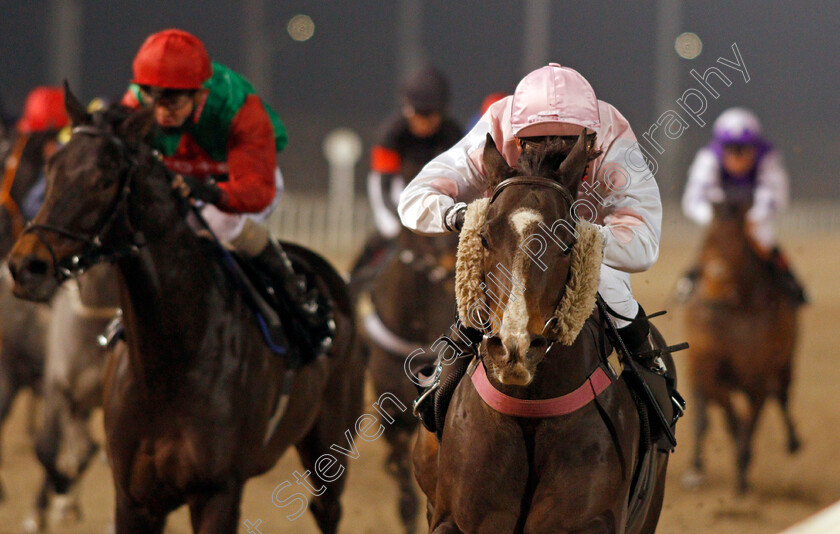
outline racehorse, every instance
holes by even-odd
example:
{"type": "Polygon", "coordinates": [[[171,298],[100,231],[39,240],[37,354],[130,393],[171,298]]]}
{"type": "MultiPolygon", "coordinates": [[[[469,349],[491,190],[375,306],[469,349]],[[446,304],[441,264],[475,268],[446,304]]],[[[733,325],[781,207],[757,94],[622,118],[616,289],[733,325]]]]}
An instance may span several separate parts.
{"type": "Polygon", "coordinates": [[[688,474],[685,481],[696,484],[701,479],[703,470],[702,446],[707,426],[707,406],[710,402],[718,404],[725,412],[728,428],[736,444],[737,490],[742,493],[748,490],[747,472],[751,458],[752,437],[763,406],[768,398],[775,397],[780,403],[787,431],[788,449],[793,454],[800,446],[788,406],[794,348],[797,335],[796,304],[774,284],[774,277],[767,263],[758,256],[748,236],[745,217],[749,206],[741,203],[721,203],[714,206],[714,217],[701,248],[700,259],[701,270],[695,290],[687,304],[685,320],[687,336],[690,345],[689,364],[695,399],[695,442],[693,460],[694,471],[688,474]],[[737,413],[732,401],[738,392],[745,394],[747,401],[741,414],[737,413]]]}
{"type": "Polygon", "coordinates": [[[35,436],[35,448],[38,459],[45,470],[45,478],[37,499],[34,517],[28,522],[33,530],[46,528],[49,519],[46,513],[52,501],[62,522],[82,520],[78,496],[78,482],[97,453],[99,446],[90,435],[88,424],[92,411],[102,406],[102,377],[105,365],[106,349],[100,346],[99,339],[111,321],[119,315],[117,283],[113,268],[107,265],[96,265],[79,277],[63,284],[51,302],[52,311],[46,334],[46,347],[41,424],[35,436]]]}
{"type": "MultiPolygon", "coordinates": [[[[17,299],[12,295],[12,281],[4,266],[0,281],[0,325],[3,331],[3,342],[0,354],[0,422],[5,418],[18,391],[29,386],[40,399],[43,413],[40,429],[31,424],[37,456],[44,467],[46,475],[37,499],[35,516],[27,521],[27,529],[43,529],[51,494],[66,495],[80,477],[98,446],[90,439],[86,424],[91,410],[101,405],[101,373],[105,358],[96,340],[110,319],[116,315],[117,296],[113,274],[107,267],[97,267],[81,276],[78,281],[65,285],[50,307],[17,299]]],[[[28,220],[26,202],[43,173],[47,158],[57,149],[55,131],[30,134],[18,134],[10,141],[3,167],[3,180],[0,184],[0,255],[5,259],[28,220]]],[[[77,495],[73,494],[57,503],[56,512],[62,520],[80,517],[77,495]]],[[[35,410],[31,408],[30,418],[34,420],[35,410]]]]}
{"type": "MultiPolygon", "coordinates": [[[[483,157],[494,196],[471,203],[461,235],[456,278],[459,314],[466,324],[486,331],[478,355],[453,393],[439,444],[435,435],[420,429],[414,451],[415,477],[428,499],[429,532],[440,534],[468,532],[505,533],[563,532],[651,533],[655,530],[662,504],[668,453],[652,446],[633,393],[615,363],[607,364],[611,350],[595,307],[603,241],[594,225],[576,221],[570,210],[588,162],[600,152],[587,148],[583,133],[573,146],[549,140],[535,149],[524,150],[515,169],[509,167],[488,134],[483,157]],[[546,228],[540,248],[529,239],[546,228]],[[541,262],[532,261],[525,249],[532,250],[541,262]]],[[[653,327],[655,346],[665,344],[653,327]]],[[[672,373],[673,360],[663,357],[672,373]]]]}
{"type": "MultiPolygon", "coordinates": [[[[360,289],[352,278],[351,289],[358,294],[356,299],[363,347],[367,350],[369,359],[368,368],[377,397],[386,392],[396,395],[405,405],[410,405],[418,392],[408,375],[416,376],[417,368],[432,360],[433,351],[429,345],[451,326],[455,318],[454,276],[457,235],[434,237],[420,236],[404,228],[393,242],[390,255],[369,287],[360,289]]],[[[409,411],[401,411],[390,405],[385,410],[394,421],[385,427],[385,437],[390,448],[386,463],[387,470],[396,480],[400,489],[399,512],[407,533],[414,532],[419,507],[411,470],[410,451],[412,440],[418,421],[409,411]]]]}
{"type": "MultiPolygon", "coordinates": [[[[12,295],[12,282],[3,263],[0,269],[0,329],[2,333],[2,344],[0,348],[0,426],[4,422],[18,393],[25,388],[30,388],[35,398],[40,396],[44,366],[45,334],[50,314],[49,308],[41,304],[20,301],[12,295]]],[[[26,220],[21,206],[41,175],[45,161],[45,154],[51,151],[55,141],[55,132],[16,134],[8,140],[8,149],[3,155],[0,188],[0,257],[4,262],[13,244],[23,230],[26,220]]],[[[35,409],[33,400],[30,410],[30,433],[35,433],[34,422],[35,409]]],[[[0,485],[0,500],[4,499],[5,493],[0,485]]]]}
{"type": "Polygon", "coordinates": [[[305,469],[330,482],[323,493],[308,503],[322,532],[335,533],[341,514],[340,502],[346,458],[328,455],[331,443],[345,444],[361,408],[363,365],[356,361],[355,327],[346,283],[325,260],[300,246],[286,246],[294,263],[332,303],[337,328],[331,352],[296,368],[270,349],[246,300],[217,256],[223,252],[214,244],[198,236],[189,224],[190,204],[171,189],[171,176],[144,139],[153,121],[148,108],[131,113],[116,106],[89,115],[67,88],[64,101],[74,126],[72,138],[49,162],[47,199],[29,229],[15,244],[9,263],[18,296],[39,300],[49,298],[62,280],[90,264],[109,259],[116,264],[127,350],[113,352],[106,363],[103,401],[107,452],[111,463],[116,496],[116,532],[121,533],[162,533],[169,512],[187,503],[194,532],[236,532],[244,482],[270,469],[288,447],[295,444],[305,469]]]}

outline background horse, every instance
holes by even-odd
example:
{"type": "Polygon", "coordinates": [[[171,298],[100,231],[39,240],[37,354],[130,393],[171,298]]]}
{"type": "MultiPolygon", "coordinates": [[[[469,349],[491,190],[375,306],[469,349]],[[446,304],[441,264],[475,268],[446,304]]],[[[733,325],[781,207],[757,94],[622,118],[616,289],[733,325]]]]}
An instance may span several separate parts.
{"type": "MultiPolygon", "coordinates": [[[[45,335],[50,313],[49,308],[42,304],[20,301],[12,296],[12,282],[5,267],[5,260],[13,244],[20,234],[26,221],[21,208],[26,197],[42,174],[47,146],[55,143],[55,132],[50,133],[18,134],[8,140],[8,148],[2,161],[2,181],[0,185],[0,259],[0,330],[2,334],[2,344],[0,348],[0,426],[4,422],[18,393],[25,388],[32,389],[33,399],[30,408],[30,432],[34,432],[35,408],[35,398],[39,397],[44,367],[45,335]]],[[[5,496],[0,484],[0,501],[5,496]]]]}
{"type": "Polygon", "coordinates": [[[45,479],[36,503],[36,513],[30,526],[39,530],[47,526],[47,511],[53,494],[63,497],[56,500],[58,516],[62,521],[81,520],[81,511],[76,490],[78,482],[99,449],[99,445],[91,437],[88,425],[91,413],[102,405],[102,380],[107,349],[101,347],[98,340],[109,324],[119,314],[117,285],[114,269],[106,265],[97,265],[75,280],[65,282],[51,302],[52,314],[47,331],[41,424],[36,434],[35,447],[37,457],[45,470],[45,479]]]}
{"type": "MultiPolygon", "coordinates": [[[[30,408],[31,428],[35,441],[36,455],[44,467],[46,475],[36,503],[36,515],[26,523],[29,530],[39,530],[45,526],[45,516],[52,492],[65,496],[81,475],[97,447],[90,438],[86,425],[91,410],[101,405],[101,379],[104,357],[96,339],[115,312],[117,297],[113,272],[104,266],[95,268],[64,288],[49,306],[17,299],[12,294],[12,281],[5,267],[5,259],[27,221],[24,206],[27,197],[43,174],[47,156],[56,150],[56,132],[21,134],[10,140],[0,187],[0,255],[4,260],[0,282],[0,327],[4,336],[0,356],[0,423],[5,419],[17,394],[22,388],[30,387],[35,395],[42,398],[40,428],[34,428],[35,408],[30,408]]],[[[63,520],[80,517],[78,498],[74,495],[60,502],[55,514],[63,520]]]]}
{"type": "MultiPolygon", "coordinates": [[[[454,275],[457,234],[438,237],[422,237],[404,228],[392,245],[390,256],[368,288],[361,288],[351,279],[351,286],[356,296],[363,345],[369,355],[369,370],[377,397],[386,392],[394,393],[405,405],[410,406],[417,394],[417,389],[406,374],[406,358],[417,349],[423,350],[411,362],[411,372],[416,375],[417,368],[435,359],[429,345],[454,323],[456,317],[455,308],[454,275]]],[[[402,411],[388,404],[386,410],[395,422],[386,426],[385,434],[390,450],[386,462],[387,471],[394,476],[400,488],[399,513],[407,532],[414,532],[418,513],[418,499],[414,487],[410,461],[410,444],[419,420],[409,411],[402,411]]]]}
{"type": "MultiPolygon", "coordinates": [[[[583,285],[567,286],[573,258],[558,246],[542,254],[546,269],[527,258],[520,246],[544,222],[561,243],[575,243],[570,208],[586,166],[599,153],[587,150],[583,134],[570,152],[561,144],[550,144],[522,153],[517,171],[508,167],[489,134],[483,157],[492,187],[511,177],[528,176],[497,187],[484,222],[471,222],[473,215],[468,213],[461,240],[468,226],[475,224],[477,266],[475,283],[489,281],[491,272],[501,279],[500,265],[510,272],[522,289],[496,287],[492,296],[482,287],[487,336],[480,346],[480,362],[473,362],[468,377],[485,372],[490,386],[516,404],[518,398],[531,401],[559,398],[575,391],[590,392],[594,398],[566,415],[527,418],[505,415],[490,407],[482,398],[471,380],[461,380],[453,395],[439,446],[434,435],[420,429],[414,455],[416,477],[429,501],[429,531],[437,534],[467,532],[507,533],[540,532],[654,532],[661,509],[668,453],[656,451],[644,436],[638,409],[626,381],[610,378],[609,386],[597,395],[591,378],[597,372],[612,373],[604,362],[609,349],[593,309],[600,263],[599,242],[581,254],[581,261],[592,260],[587,277],[590,301],[572,306],[560,322],[583,324],[582,330],[564,345],[552,336],[551,320],[566,295],[581,294],[583,285]],[[570,224],[554,231],[553,222],[565,221],[570,224]]],[[[459,264],[464,257],[459,247],[459,264]]]]}
{"type": "Polygon", "coordinates": [[[685,321],[689,346],[689,366],[693,384],[695,424],[694,472],[688,474],[686,481],[693,484],[699,482],[703,469],[702,446],[707,426],[707,406],[709,402],[718,404],[724,410],[729,430],[736,443],[737,489],[741,492],[748,490],[747,471],[751,457],[751,443],[757,420],[767,399],[772,396],[779,400],[788,434],[788,450],[795,453],[800,443],[795,431],[788,407],[792,360],[797,331],[796,305],[774,283],[770,267],[757,255],[747,234],[745,218],[748,206],[743,204],[716,204],[715,214],[701,249],[700,261],[701,271],[695,290],[687,304],[685,321]],[[739,404],[743,409],[739,415],[732,401],[740,392],[747,401],[739,404]]]}
{"type": "Polygon", "coordinates": [[[17,242],[9,262],[18,294],[29,299],[49,299],[64,273],[106,258],[116,262],[128,350],[112,353],[106,364],[104,390],[106,444],[116,488],[116,528],[118,533],[162,533],[168,513],[187,503],[195,532],[237,532],[242,489],[247,479],[267,471],[290,445],[296,445],[305,469],[330,482],[324,492],[312,498],[310,507],[322,532],[336,532],[341,511],[339,497],[344,486],[345,455],[330,456],[330,444],[347,444],[361,407],[363,365],[356,360],[355,329],[346,283],[324,259],[300,247],[287,247],[293,261],[333,303],[337,329],[333,351],[295,370],[266,346],[254,315],[217,257],[219,249],[198,237],[187,221],[188,203],[171,190],[170,175],[142,139],[153,119],[147,109],[130,114],[116,107],[90,116],[68,90],[64,99],[76,130],[67,145],[50,161],[48,196],[30,231],[17,242]]]}

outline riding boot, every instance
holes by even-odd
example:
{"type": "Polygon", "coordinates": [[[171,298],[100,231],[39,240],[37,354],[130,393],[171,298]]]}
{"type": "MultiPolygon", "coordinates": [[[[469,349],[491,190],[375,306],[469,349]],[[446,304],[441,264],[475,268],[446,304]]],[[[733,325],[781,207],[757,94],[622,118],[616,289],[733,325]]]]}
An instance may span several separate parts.
{"type": "Polygon", "coordinates": [[[641,305],[639,305],[639,309],[637,314],[633,321],[628,325],[618,329],[618,333],[633,358],[647,368],[655,372],[664,372],[664,367],[659,357],[653,357],[652,352],[654,348],[650,333],[650,323],[641,305]]]}
{"type": "Polygon", "coordinates": [[[793,273],[785,256],[778,247],[774,247],[771,251],[768,260],[774,275],[784,289],[791,297],[796,305],[799,306],[808,303],[808,298],[802,285],[793,273]]]}
{"type": "Polygon", "coordinates": [[[683,303],[687,302],[695,289],[696,283],[699,278],[701,272],[701,268],[698,264],[689,269],[677,282],[676,287],[676,296],[677,302],[683,303]]]}
{"type": "Polygon", "coordinates": [[[259,269],[266,273],[274,280],[279,280],[281,284],[279,288],[293,305],[296,317],[308,331],[308,336],[311,342],[317,346],[311,347],[320,354],[326,353],[330,349],[335,329],[335,323],[327,307],[321,307],[318,303],[318,294],[316,290],[307,288],[305,277],[295,272],[292,263],[279,243],[269,238],[263,250],[253,257],[253,261],[259,269]]]}
{"type": "Polygon", "coordinates": [[[436,434],[439,440],[442,434],[446,413],[453,393],[464,374],[473,357],[478,355],[478,346],[484,335],[478,330],[464,326],[459,319],[453,328],[462,333],[466,340],[459,335],[449,336],[445,335],[438,338],[431,346],[434,350],[438,350],[438,359],[434,366],[430,365],[420,371],[420,375],[425,378],[423,386],[418,387],[419,395],[413,406],[414,414],[418,417],[425,428],[436,434]],[[453,348],[457,357],[449,363],[442,362],[442,356],[448,352],[447,348],[453,348]]]}
{"type": "MultiPolygon", "coordinates": [[[[657,414],[652,406],[648,406],[646,413],[652,440],[662,450],[670,450],[674,444],[666,436],[665,428],[669,427],[673,433],[676,422],[684,413],[685,403],[677,389],[674,377],[667,369],[663,359],[652,338],[650,323],[643,309],[639,305],[639,310],[634,320],[628,325],[617,330],[633,361],[640,363],[636,367],[638,371],[638,378],[645,384],[648,394],[640,388],[642,384],[635,382],[636,394],[646,404],[656,403],[661,415],[657,414]]],[[[632,377],[628,383],[634,384],[632,377]]]]}

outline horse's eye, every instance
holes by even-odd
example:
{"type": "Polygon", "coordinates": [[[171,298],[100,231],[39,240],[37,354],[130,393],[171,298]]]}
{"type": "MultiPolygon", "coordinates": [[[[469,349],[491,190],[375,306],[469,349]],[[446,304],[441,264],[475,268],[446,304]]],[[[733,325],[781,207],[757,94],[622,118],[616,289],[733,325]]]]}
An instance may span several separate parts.
{"type": "Polygon", "coordinates": [[[565,248],[561,249],[561,256],[566,257],[568,257],[571,253],[576,242],[572,242],[567,246],[565,248]]]}
{"type": "Polygon", "coordinates": [[[486,249],[489,249],[489,245],[487,240],[485,236],[483,234],[479,234],[482,246],[486,249]]]}

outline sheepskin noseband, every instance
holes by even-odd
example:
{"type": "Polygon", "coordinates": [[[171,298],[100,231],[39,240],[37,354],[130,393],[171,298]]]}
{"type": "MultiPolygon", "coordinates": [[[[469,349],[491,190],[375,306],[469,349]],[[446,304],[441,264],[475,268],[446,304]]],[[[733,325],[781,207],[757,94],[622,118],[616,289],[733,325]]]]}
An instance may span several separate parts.
{"type": "MultiPolygon", "coordinates": [[[[603,253],[603,238],[595,225],[580,220],[576,227],[579,237],[572,250],[571,268],[565,291],[555,310],[553,325],[550,331],[545,333],[550,340],[566,345],[572,345],[595,306],[603,253]]],[[[481,286],[484,279],[484,250],[478,233],[484,226],[491,199],[483,198],[469,204],[461,232],[457,253],[456,276],[456,297],[459,316],[463,324],[481,330],[483,325],[474,323],[477,319],[471,310],[483,309],[485,294],[481,286]]]]}

